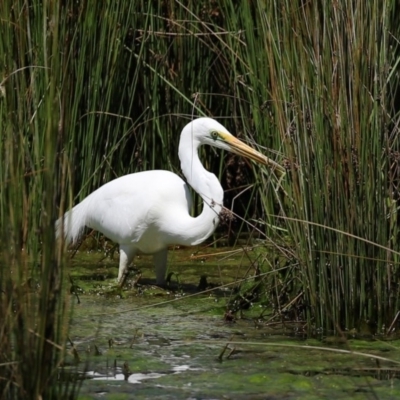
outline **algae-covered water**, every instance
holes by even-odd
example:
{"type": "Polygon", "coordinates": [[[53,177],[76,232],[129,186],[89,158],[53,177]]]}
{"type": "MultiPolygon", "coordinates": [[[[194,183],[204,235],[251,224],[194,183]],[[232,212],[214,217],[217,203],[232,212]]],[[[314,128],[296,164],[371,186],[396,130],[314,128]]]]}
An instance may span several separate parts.
{"type": "Polygon", "coordinates": [[[68,362],[79,366],[83,379],[79,399],[302,399],[400,399],[400,343],[396,341],[382,341],[372,337],[362,340],[349,337],[343,342],[324,337],[312,338],[282,324],[269,324],[254,317],[260,313],[257,304],[236,319],[226,318],[226,307],[230,294],[227,289],[198,294],[197,285],[202,275],[207,274],[208,288],[230,282],[246,272],[248,268],[241,258],[228,252],[213,259],[189,257],[194,251],[174,251],[170,257],[173,290],[157,288],[151,284],[154,280],[150,258],[143,257],[135,262],[141,267],[142,275],[138,286],[132,287],[133,276],[122,292],[114,291],[117,261],[102,260],[100,254],[81,254],[76,257],[71,272],[74,288],[78,295],[75,301],[71,331],[71,352],[68,362]]]}

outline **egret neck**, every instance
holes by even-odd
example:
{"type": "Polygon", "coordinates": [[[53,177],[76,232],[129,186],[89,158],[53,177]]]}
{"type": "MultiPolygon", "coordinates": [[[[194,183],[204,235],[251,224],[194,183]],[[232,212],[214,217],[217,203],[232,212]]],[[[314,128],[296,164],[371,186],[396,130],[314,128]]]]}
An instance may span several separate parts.
{"type": "Polygon", "coordinates": [[[201,214],[197,217],[192,219],[188,231],[193,239],[190,245],[195,245],[201,243],[213,233],[219,222],[219,215],[222,209],[224,191],[219,181],[215,175],[204,168],[199,158],[198,152],[201,142],[192,132],[191,126],[186,126],[182,132],[178,152],[182,171],[189,185],[200,195],[203,200],[203,209],[201,214]]]}

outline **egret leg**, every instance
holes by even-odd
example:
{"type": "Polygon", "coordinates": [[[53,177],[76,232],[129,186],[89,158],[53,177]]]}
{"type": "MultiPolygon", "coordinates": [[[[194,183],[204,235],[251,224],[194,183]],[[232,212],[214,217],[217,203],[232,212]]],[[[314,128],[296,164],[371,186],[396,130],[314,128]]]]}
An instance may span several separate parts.
{"type": "Polygon", "coordinates": [[[137,252],[137,249],[131,245],[126,245],[120,244],[119,249],[120,255],[119,268],[118,279],[118,283],[122,284],[123,278],[126,273],[128,269],[128,267],[133,260],[134,257],[137,252]]]}
{"type": "Polygon", "coordinates": [[[153,254],[153,258],[155,266],[156,278],[156,284],[159,285],[165,285],[165,276],[167,268],[167,259],[168,249],[165,249],[153,254]]]}

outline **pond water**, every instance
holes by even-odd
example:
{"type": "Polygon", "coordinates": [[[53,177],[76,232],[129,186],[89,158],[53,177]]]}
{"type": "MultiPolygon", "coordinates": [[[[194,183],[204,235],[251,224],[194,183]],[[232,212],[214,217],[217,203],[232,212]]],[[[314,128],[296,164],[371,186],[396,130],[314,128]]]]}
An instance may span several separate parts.
{"type": "Polygon", "coordinates": [[[207,271],[209,284],[227,284],[249,269],[240,257],[220,254],[216,259],[189,259],[192,251],[174,251],[170,258],[176,286],[176,275],[181,285],[175,290],[160,289],[153,286],[154,276],[151,267],[151,258],[144,257],[136,261],[142,270],[142,277],[137,287],[128,286],[120,293],[113,291],[117,272],[116,261],[102,260],[100,254],[81,254],[74,260],[71,274],[79,300],[75,299],[70,337],[74,348],[68,362],[77,364],[84,377],[80,392],[80,399],[330,399],[400,399],[400,343],[396,341],[382,341],[374,338],[338,340],[327,337],[312,338],[283,324],[267,324],[253,317],[261,312],[257,308],[243,312],[241,317],[233,320],[224,317],[230,292],[222,290],[198,294],[196,287],[201,275],[207,271]]]}

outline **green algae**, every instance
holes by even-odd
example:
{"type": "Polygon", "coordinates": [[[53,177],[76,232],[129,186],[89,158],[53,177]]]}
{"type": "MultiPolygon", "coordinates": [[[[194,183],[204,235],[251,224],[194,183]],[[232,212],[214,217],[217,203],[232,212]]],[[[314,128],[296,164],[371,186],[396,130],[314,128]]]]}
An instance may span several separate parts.
{"type": "Polygon", "coordinates": [[[136,287],[129,284],[118,294],[111,290],[116,286],[117,261],[106,259],[99,253],[80,253],[73,263],[70,274],[80,301],[75,301],[70,337],[79,360],[71,354],[67,357],[66,365],[78,365],[84,377],[80,399],[109,399],[148,398],[185,399],[189,398],[260,399],[270,398],[279,399],[362,399],[369,398],[390,399],[400,397],[400,368],[396,362],[400,361],[400,342],[378,340],[374,337],[361,340],[347,336],[338,341],[328,337],[309,338],[301,332],[297,335],[283,324],[278,328],[255,320],[263,306],[257,303],[242,313],[242,318],[228,323],[224,318],[227,305],[232,297],[230,291],[219,289],[198,295],[197,286],[202,275],[207,275],[207,286],[212,289],[218,285],[232,283],[249,269],[241,259],[229,257],[225,263],[211,259],[191,260],[192,251],[173,251],[170,269],[180,278],[171,282],[171,288],[162,289],[155,287],[151,258],[143,257],[136,260],[136,267],[140,267],[142,276],[136,287]]]}

